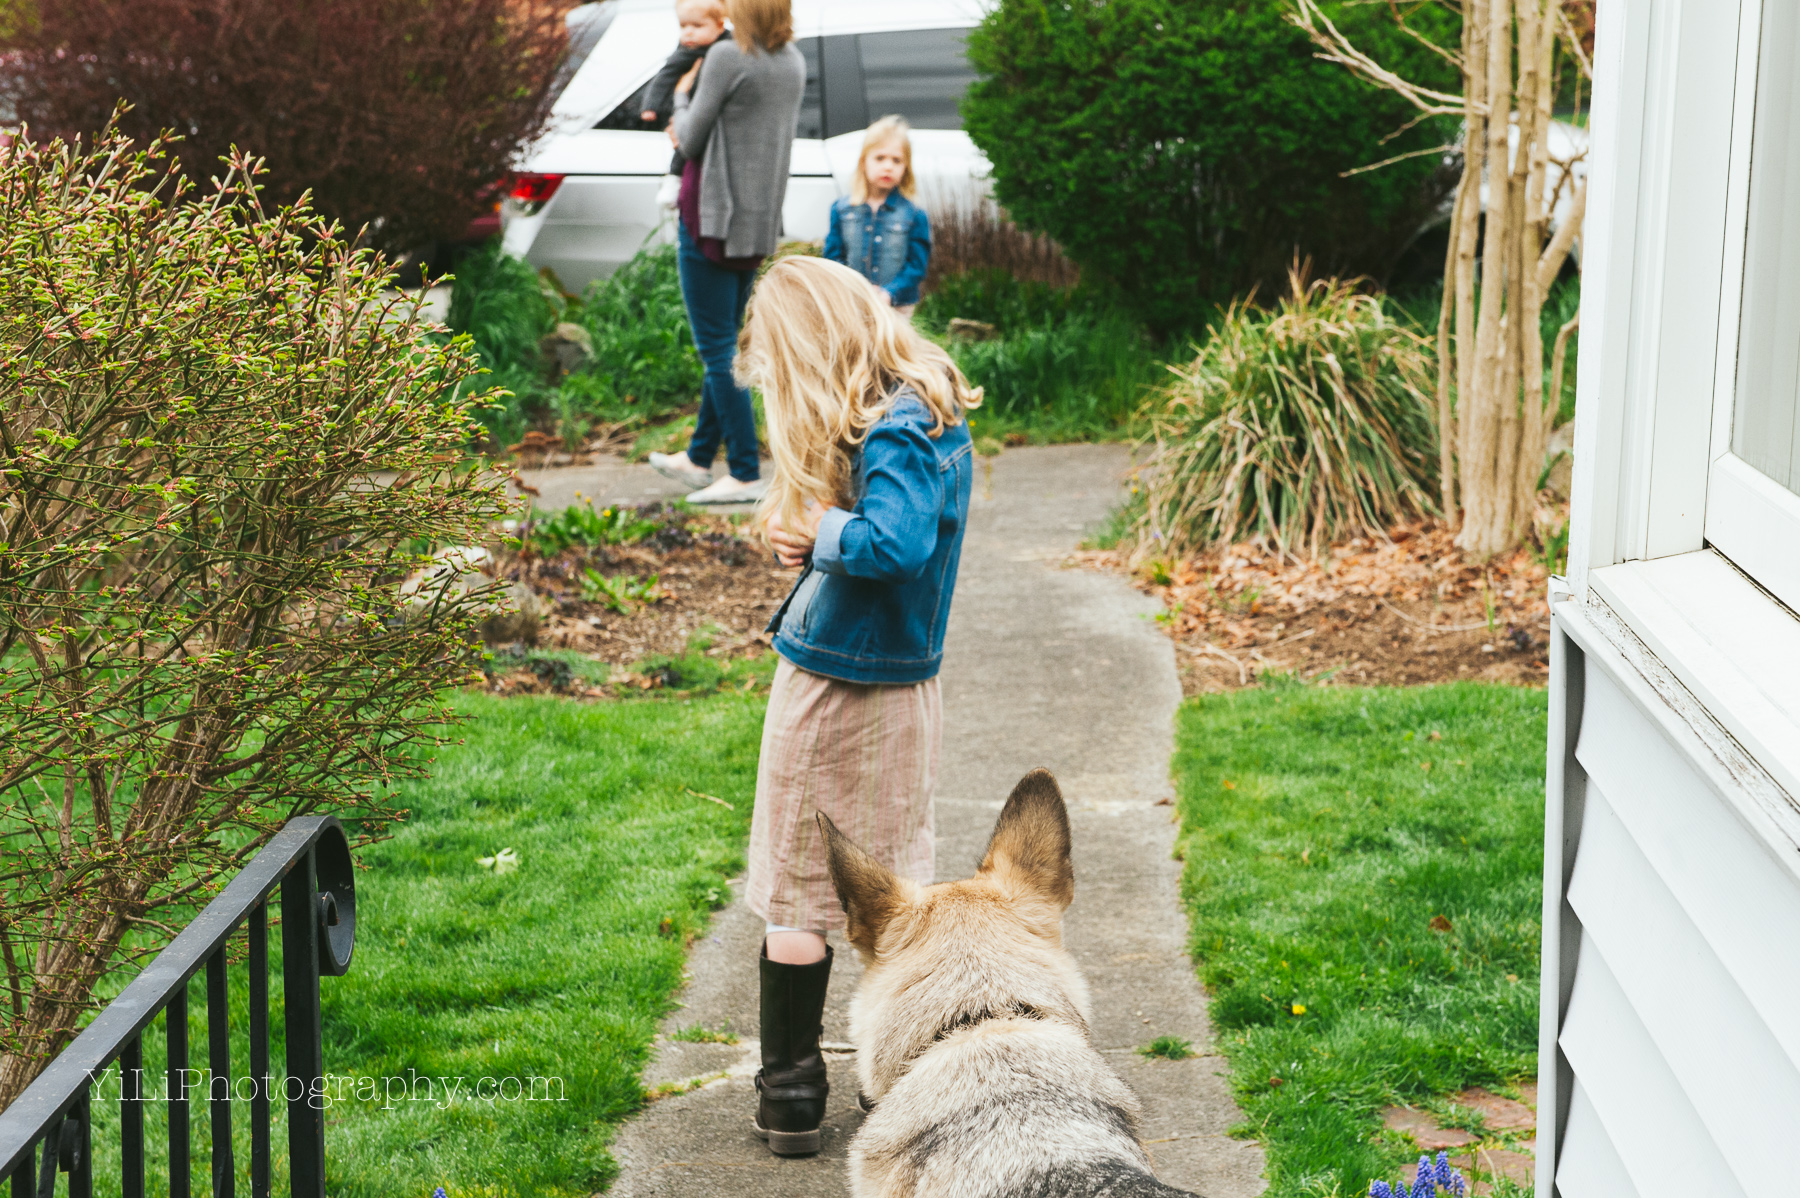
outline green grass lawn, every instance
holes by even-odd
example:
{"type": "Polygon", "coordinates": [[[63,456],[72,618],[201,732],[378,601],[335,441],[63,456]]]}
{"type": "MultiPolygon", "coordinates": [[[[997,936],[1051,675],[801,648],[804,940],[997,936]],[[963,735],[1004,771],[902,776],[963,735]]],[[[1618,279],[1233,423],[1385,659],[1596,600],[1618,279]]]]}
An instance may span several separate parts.
{"type": "Polygon", "coordinates": [[[1545,692],[1471,684],[1406,689],[1265,688],[1195,699],[1180,710],[1175,771],[1179,786],[1184,899],[1191,915],[1192,947],[1250,1135],[1266,1144],[1271,1197],[1364,1194],[1373,1176],[1392,1177],[1411,1154],[1393,1133],[1379,1133],[1378,1110],[1387,1103],[1424,1101],[1475,1084],[1499,1087],[1536,1073],[1545,692]]]}
{"type": "Polygon", "coordinates": [[[381,1097],[338,1105],[328,1136],[333,1195],[426,1196],[439,1184],[451,1195],[589,1195],[614,1172],[606,1146],[614,1126],[642,1101],[638,1077],[656,1027],[684,973],[685,942],[728,897],[725,879],[740,870],[753,796],[763,697],[725,695],[700,700],[578,704],[554,699],[466,697],[464,743],[443,752],[431,779],[410,785],[402,798],[413,814],[393,839],[361,852],[356,958],[350,975],[323,983],[327,1069],[359,1076],[496,1078],[559,1078],[536,1086],[538,1100],[388,1102],[381,1097]],[[506,847],[516,851],[519,867],[499,877],[476,863],[506,847]],[[732,802],[734,810],[692,794],[690,790],[732,802]]]}
{"type": "MultiPolygon", "coordinates": [[[[729,897],[726,879],[740,872],[754,792],[764,693],[729,692],[700,697],[581,703],[548,697],[497,698],[464,692],[454,702],[470,720],[440,753],[431,777],[406,784],[399,801],[411,814],[390,839],[358,850],[356,948],[348,975],[322,979],[329,1188],[334,1198],[426,1198],[440,1185],[451,1198],[544,1198],[592,1194],[616,1172],[607,1148],[615,1126],[644,1101],[638,1078],[660,1020],[682,980],[688,942],[729,897]],[[497,874],[477,862],[512,848],[517,867],[497,874]]],[[[95,1144],[98,1192],[117,1194],[119,1084],[115,1070],[97,1088],[95,1144]]],[[[233,1064],[239,1087],[248,1086],[247,985],[239,939],[230,971],[233,1064]]],[[[167,1107],[157,1100],[146,1112],[150,1194],[167,1195],[167,1107]]],[[[280,933],[270,928],[272,1056],[278,1072],[283,1055],[280,933]]],[[[191,1066],[207,1063],[204,974],[189,984],[191,1066]]],[[[203,1087],[190,1105],[196,1179],[206,1178],[212,1137],[203,1087]]],[[[248,1192],[249,1094],[233,1105],[233,1143],[239,1192],[248,1192]]],[[[163,1088],[165,1018],[159,1017],[144,1038],[151,1095],[163,1088]]],[[[286,1108],[278,1096],[272,1110],[276,1195],[286,1195],[286,1108]]]]}

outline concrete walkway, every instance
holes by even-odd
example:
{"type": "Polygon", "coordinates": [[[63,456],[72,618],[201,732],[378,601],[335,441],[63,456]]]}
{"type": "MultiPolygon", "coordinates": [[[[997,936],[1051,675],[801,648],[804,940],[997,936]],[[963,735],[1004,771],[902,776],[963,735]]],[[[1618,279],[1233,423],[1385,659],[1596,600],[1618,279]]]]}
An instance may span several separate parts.
{"type": "MultiPolygon", "coordinates": [[[[1054,771],[1070,804],[1075,840],[1076,894],[1064,931],[1093,989],[1096,1042],[1145,1104],[1144,1136],[1163,1180],[1213,1198],[1245,1198],[1263,1191],[1261,1149],[1223,1134],[1241,1119],[1228,1093],[1222,1059],[1209,1054],[1184,1061],[1146,1060],[1133,1050],[1166,1033],[1210,1047],[1211,1028],[1186,950],[1186,921],[1176,902],[1180,865],[1172,859],[1168,772],[1173,713],[1180,697],[1171,644],[1151,624],[1154,604],[1117,578],[1057,566],[1115,502],[1128,457],[1120,446],[1070,446],[1013,450],[980,464],[942,673],[945,723],[937,812],[939,877],[949,879],[972,872],[1002,802],[1020,776],[1037,765],[1054,771]]],[[[758,1034],[756,960],[762,923],[739,902],[722,911],[691,957],[691,981],[664,1028],[730,1028],[743,1038],[737,1046],[662,1039],[645,1085],[716,1079],[659,1101],[621,1129],[613,1147],[623,1170],[612,1192],[631,1197],[845,1195],[845,1149],[858,1124],[854,1056],[848,1044],[847,1004],[860,972],[851,949],[840,941],[825,1019],[833,1091],[819,1157],[784,1161],[770,1156],[750,1130],[758,1034]]],[[[662,496],[643,468],[595,467],[543,479],[545,507],[577,488],[597,501],[662,496]]]]}

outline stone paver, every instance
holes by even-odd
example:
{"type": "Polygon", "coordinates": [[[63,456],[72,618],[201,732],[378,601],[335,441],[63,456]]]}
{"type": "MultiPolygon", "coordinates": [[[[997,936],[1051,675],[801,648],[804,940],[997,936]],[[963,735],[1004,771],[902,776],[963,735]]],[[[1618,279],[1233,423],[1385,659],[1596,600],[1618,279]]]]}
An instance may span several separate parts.
{"type": "MultiPolygon", "coordinates": [[[[1387,1107],[1382,1114],[1385,1127],[1407,1134],[1421,1150],[1434,1153],[1439,1150],[1462,1150],[1449,1158],[1449,1163],[1473,1179],[1472,1192],[1479,1195],[1493,1191],[1488,1179],[1503,1177],[1522,1185],[1533,1184],[1535,1168],[1536,1084],[1532,1081],[1519,1086],[1522,1101],[1515,1101],[1475,1086],[1451,1096],[1452,1103],[1481,1113],[1488,1133],[1500,1133],[1504,1142],[1485,1141],[1459,1129],[1438,1127],[1435,1116],[1412,1107],[1387,1107]]],[[[1402,1171],[1409,1184],[1416,1178],[1417,1167],[1414,1163],[1402,1171]]]]}
{"type": "Polygon", "coordinates": [[[1422,1149],[1432,1151],[1464,1146],[1476,1142],[1473,1135],[1460,1129],[1439,1127],[1434,1116],[1427,1112],[1408,1107],[1389,1107],[1384,1112],[1384,1124],[1387,1128],[1405,1133],[1422,1149]]]}
{"type": "Polygon", "coordinates": [[[1463,1091],[1453,1096],[1452,1102],[1478,1112],[1483,1116],[1485,1126],[1492,1131],[1507,1131],[1535,1127],[1536,1116],[1532,1108],[1520,1102],[1508,1099],[1478,1087],[1463,1091]]]}
{"type": "MultiPolygon", "coordinates": [[[[1180,697],[1170,642],[1150,622],[1156,606],[1115,576],[1059,568],[1060,560],[1108,513],[1129,460],[1119,446],[1072,446],[1014,450],[980,464],[943,670],[945,726],[938,798],[939,877],[971,873],[1003,800],[1019,777],[1037,765],[1054,770],[1071,808],[1078,885],[1065,933],[1093,988],[1096,1042],[1145,1104],[1144,1136],[1162,1179],[1212,1198],[1245,1198],[1263,1191],[1261,1147],[1224,1135],[1241,1118],[1229,1095],[1222,1059],[1209,1053],[1179,1062],[1141,1057],[1134,1049],[1165,1033],[1209,1046],[1212,1032],[1186,949],[1187,923],[1177,904],[1178,863],[1173,862],[1168,769],[1173,713],[1180,697]]],[[[833,1082],[821,1155],[787,1161],[771,1157],[750,1131],[757,1028],[756,954],[762,924],[737,901],[722,911],[692,953],[689,983],[664,1032],[695,1025],[738,1032],[737,1046],[662,1040],[646,1076],[647,1086],[700,1084],[660,1100],[620,1130],[614,1148],[623,1169],[613,1192],[633,1198],[845,1194],[845,1147],[859,1122],[845,1008],[861,970],[840,941],[824,1023],[833,1082]]],[[[571,501],[576,488],[597,501],[667,497],[661,480],[643,468],[533,473],[544,506],[571,501]]]]}

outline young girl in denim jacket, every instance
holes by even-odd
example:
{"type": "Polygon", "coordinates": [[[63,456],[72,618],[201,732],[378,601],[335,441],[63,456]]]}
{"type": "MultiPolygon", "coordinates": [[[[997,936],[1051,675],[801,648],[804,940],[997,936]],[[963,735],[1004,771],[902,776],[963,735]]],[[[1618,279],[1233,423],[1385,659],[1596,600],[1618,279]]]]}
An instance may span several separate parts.
{"type": "Polygon", "coordinates": [[[818,1039],[832,955],[824,934],[846,921],[830,879],[815,813],[821,811],[895,873],[928,885],[934,874],[933,791],[942,734],[938,674],[972,485],[971,437],[963,414],[981,401],[946,353],[913,330],[856,273],[824,259],[794,256],[771,265],[752,296],[737,358],[740,380],[761,390],[776,470],[761,512],[766,533],[782,564],[803,573],[771,623],[778,664],[763,731],[745,894],[747,905],[767,922],[761,962],[761,1068],[756,1128],[778,1155],[816,1153],[828,1087],[818,1039]]]}
{"type": "Polygon", "coordinates": [[[916,305],[931,253],[930,225],[926,212],[911,201],[917,187],[912,168],[908,123],[900,116],[885,116],[868,127],[849,195],[833,201],[823,257],[849,266],[885,292],[889,303],[908,319],[916,305]]]}

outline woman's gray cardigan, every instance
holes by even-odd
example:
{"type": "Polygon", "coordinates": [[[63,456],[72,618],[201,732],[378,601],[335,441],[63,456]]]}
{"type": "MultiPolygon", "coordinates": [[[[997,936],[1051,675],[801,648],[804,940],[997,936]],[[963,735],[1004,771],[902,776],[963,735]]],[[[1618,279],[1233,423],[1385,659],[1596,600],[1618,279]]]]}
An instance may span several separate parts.
{"type": "Polygon", "coordinates": [[[733,259],[773,253],[781,232],[781,211],[787,187],[791,153],[805,82],[805,59],[791,42],[778,51],[748,51],[747,42],[720,39],[708,51],[691,102],[674,116],[673,127],[684,155],[701,160],[700,235],[724,241],[724,255],[733,259]]]}

